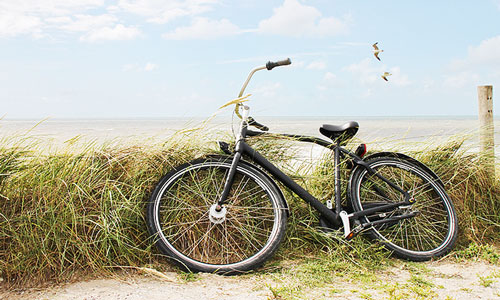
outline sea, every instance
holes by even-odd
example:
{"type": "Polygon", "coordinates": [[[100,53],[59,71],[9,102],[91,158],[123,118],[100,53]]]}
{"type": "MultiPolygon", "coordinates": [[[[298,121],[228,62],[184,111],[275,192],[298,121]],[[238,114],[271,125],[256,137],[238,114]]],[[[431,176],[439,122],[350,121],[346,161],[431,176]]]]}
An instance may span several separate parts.
{"type": "MultiPolygon", "coordinates": [[[[355,139],[376,147],[388,143],[414,146],[419,144],[444,143],[451,139],[465,138],[467,143],[473,145],[479,143],[479,122],[476,116],[435,116],[395,117],[343,117],[334,116],[330,117],[257,117],[257,121],[270,127],[269,132],[307,135],[321,137],[319,127],[323,124],[329,124],[340,125],[349,121],[357,121],[360,126],[355,139]]],[[[0,138],[12,136],[26,136],[58,143],[63,143],[76,137],[80,139],[102,142],[118,139],[123,141],[128,139],[135,140],[143,138],[161,141],[167,139],[177,132],[193,128],[199,128],[206,131],[207,135],[224,133],[231,134],[233,130],[237,128],[237,122],[229,116],[218,116],[208,121],[202,118],[173,118],[151,119],[144,118],[130,119],[25,119],[0,119],[0,138]]],[[[495,128],[495,140],[500,142],[500,120],[494,122],[495,128]]]]}

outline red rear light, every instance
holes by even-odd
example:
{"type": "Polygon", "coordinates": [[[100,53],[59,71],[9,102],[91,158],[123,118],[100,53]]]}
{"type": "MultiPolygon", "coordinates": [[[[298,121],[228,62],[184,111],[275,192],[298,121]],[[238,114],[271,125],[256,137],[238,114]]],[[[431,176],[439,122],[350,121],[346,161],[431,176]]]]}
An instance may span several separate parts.
{"type": "Polygon", "coordinates": [[[361,158],[366,154],[367,150],[366,144],[360,144],[356,150],[355,153],[357,156],[361,158]]]}

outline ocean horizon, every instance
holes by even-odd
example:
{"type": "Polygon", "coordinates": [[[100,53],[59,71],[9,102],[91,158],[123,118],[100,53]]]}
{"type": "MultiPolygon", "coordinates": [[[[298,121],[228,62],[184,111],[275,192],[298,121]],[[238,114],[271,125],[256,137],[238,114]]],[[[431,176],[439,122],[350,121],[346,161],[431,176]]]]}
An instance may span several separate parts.
{"type": "MultiPolygon", "coordinates": [[[[231,116],[216,116],[207,123],[203,122],[209,118],[199,117],[132,118],[57,118],[35,119],[12,119],[6,118],[0,119],[0,136],[4,137],[15,135],[32,136],[42,139],[46,138],[57,141],[64,141],[79,136],[85,139],[103,141],[116,139],[141,138],[165,139],[181,130],[198,127],[203,123],[208,133],[231,133],[231,123],[236,129],[236,120],[232,120],[231,116]]],[[[389,141],[414,142],[428,141],[443,142],[454,136],[466,136],[474,142],[478,138],[479,122],[476,116],[305,116],[255,116],[256,120],[270,128],[269,132],[282,133],[289,133],[322,137],[318,129],[323,124],[329,124],[340,125],[348,121],[356,121],[361,125],[356,136],[360,141],[378,143],[389,141]]],[[[495,131],[495,139],[500,142],[500,131],[495,131]]],[[[495,122],[495,127],[500,129],[500,119],[495,122]]]]}

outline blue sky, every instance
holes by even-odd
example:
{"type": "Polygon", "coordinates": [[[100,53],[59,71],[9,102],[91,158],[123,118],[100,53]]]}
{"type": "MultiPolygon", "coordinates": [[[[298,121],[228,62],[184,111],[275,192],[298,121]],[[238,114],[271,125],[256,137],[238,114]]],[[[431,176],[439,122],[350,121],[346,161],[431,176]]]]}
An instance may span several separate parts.
{"type": "MultiPolygon", "coordinates": [[[[473,115],[477,113],[477,85],[494,85],[494,98],[499,99],[496,88],[500,86],[500,0],[463,1],[275,0],[186,0],[0,0],[0,117],[13,118],[85,118],[176,117],[209,116],[222,104],[235,97],[250,70],[269,61],[291,57],[292,65],[256,74],[247,91],[253,95],[251,105],[254,116],[400,116],[473,115]],[[374,58],[371,45],[379,41],[381,63],[374,58]],[[379,76],[386,71],[393,73],[386,82],[379,76]]],[[[500,108],[495,104],[495,115],[500,108]]]]}

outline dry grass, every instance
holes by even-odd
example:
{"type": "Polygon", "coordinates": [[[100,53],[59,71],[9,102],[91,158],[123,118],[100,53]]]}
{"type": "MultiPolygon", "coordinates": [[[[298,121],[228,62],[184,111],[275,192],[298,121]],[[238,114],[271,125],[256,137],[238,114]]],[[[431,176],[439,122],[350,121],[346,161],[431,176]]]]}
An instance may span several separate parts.
{"type": "MultiPolygon", "coordinates": [[[[9,283],[17,285],[34,285],[47,281],[59,281],[69,278],[76,272],[86,271],[99,274],[110,270],[109,266],[124,266],[141,267],[160,264],[147,233],[144,217],[145,202],[159,178],[174,166],[218,150],[207,148],[208,143],[197,130],[186,134],[179,133],[163,143],[137,142],[123,145],[118,141],[107,144],[68,142],[63,150],[52,151],[35,140],[21,137],[10,137],[0,141],[0,239],[0,277],[9,283]]],[[[460,140],[410,154],[425,163],[441,177],[459,213],[461,230],[460,243],[466,246],[472,241],[478,244],[499,242],[500,214],[500,185],[497,180],[489,178],[479,163],[480,155],[463,148],[460,140]]],[[[374,267],[389,254],[360,237],[349,244],[342,239],[325,235],[316,231],[318,215],[293,194],[285,192],[291,211],[287,237],[277,257],[329,257],[339,269],[351,263],[363,268],[374,267]]],[[[262,139],[253,142],[256,147],[319,198],[329,197],[332,191],[331,168],[327,155],[317,165],[301,164],[294,152],[289,152],[288,141],[262,139]]],[[[350,171],[346,167],[343,174],[348,176],[350,171]]]]}

